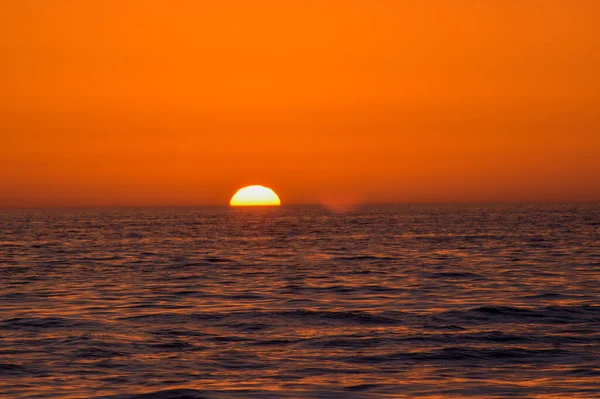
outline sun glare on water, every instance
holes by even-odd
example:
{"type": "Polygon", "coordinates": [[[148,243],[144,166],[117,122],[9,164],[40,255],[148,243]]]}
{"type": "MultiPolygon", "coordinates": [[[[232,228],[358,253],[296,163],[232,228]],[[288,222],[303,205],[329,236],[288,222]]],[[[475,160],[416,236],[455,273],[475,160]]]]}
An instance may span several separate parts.
{"type": "Polygon", "coordinates": [[[252,185],[239,189],[233,196],[230,201],[230,206],[278,206],[282,204],[277,194],[270,188],[258,185],[252,185]]]}

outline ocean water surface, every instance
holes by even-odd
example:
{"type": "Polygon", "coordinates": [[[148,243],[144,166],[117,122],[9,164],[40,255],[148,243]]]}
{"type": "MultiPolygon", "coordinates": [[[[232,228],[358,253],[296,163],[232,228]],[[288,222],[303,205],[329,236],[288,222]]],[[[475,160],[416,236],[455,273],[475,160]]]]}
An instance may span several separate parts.
{"type": "Polygon", "coordinates": [[[600,398],[600,204],[538,205],[465,206],[367,206],[340,214],[317,206],[285,206],[271,210],[216,208],[0,210],[0,398],[529,398],[600,398]]]}

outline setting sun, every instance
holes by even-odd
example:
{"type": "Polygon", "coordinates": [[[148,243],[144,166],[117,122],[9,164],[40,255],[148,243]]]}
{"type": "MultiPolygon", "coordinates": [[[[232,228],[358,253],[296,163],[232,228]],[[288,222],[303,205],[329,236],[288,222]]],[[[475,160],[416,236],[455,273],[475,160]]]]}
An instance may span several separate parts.
{"type": "Polygon", "coordinates": [[[233,196],[230,201],[230,206],[278,206],[282,204],[278,196],[272,189],[258,185],[252,185],[239,189],[233,196]]]}

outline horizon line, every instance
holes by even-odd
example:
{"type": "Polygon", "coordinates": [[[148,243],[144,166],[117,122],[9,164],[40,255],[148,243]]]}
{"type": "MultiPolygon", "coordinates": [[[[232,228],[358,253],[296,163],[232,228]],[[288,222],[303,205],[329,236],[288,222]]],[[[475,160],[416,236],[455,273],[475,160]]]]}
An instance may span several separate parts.
{"type": "MultiPolygon", "coordinates": [[[[546,205],[589,204],[600,204],[600,199],[595,200],[547,200],[543,201],[537,200],[509,201],[511,200],[497,201],[421,201],[399,202],[365,202],[356,204],[340,203],[332,203],[328,204],[320,203],[285,203],[272,207],[305,206],[319,206],[324,208],[340,206],[355,208],[359,208],[362,206],[401,205],[494,205],[544,204],[546,205]]],[[[139,205],[62,205],[40,206],[0,206],[0,211],[11,210],[25,210],[80,209],[117,209],[162,208],[226,208],[237,209],[246,207],[233,207],[228,204],[167,204],[145,205],[141,204],[139,205]]]]}

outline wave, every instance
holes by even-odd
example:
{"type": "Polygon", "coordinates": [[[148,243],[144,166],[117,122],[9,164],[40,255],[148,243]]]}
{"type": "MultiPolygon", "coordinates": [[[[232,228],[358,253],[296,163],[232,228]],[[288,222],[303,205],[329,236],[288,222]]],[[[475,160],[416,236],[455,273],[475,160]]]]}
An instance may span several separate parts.
{"type": "Polygon", "coordinates": [[[434,273],[431,273],[427,275],[428,277],[433,278],[480,278],[484,277],[480,275],[475,273],[463,272],[438,272],[434,273]]]}
{"type": "Polygon", "coordinates": [[[363,392],[377,387],[375,384],[358,384],[349,386],[343,389],[329,389],[313,390],[299,394],[298,391],[291,390],[286,392],[281,390],[274,391],[256,390],[224,390],[216,391],[185,389],[179,389],[165,390],[147,393],[97,397],[93,399],[239,399],[243,398],[260,399],[296,399],[300,397],[314,397],[321,398],[367,399],[375,397],[363,392]]]}
{"type": "Polygon", "coordinates": [[[78,327],[97,327],[96,323],[69,318],[57,317],[31,317],[27,318],[13,318],[5,320],[0,323],[0,329],[15,329],[19,330],[26,329],[64,329],[78,327]]]}
{"type": "Polygon", "coordinates": [[[565,324],[576,322],[586,322],[591,323],[600,322],[600,306],[594,306],[583,305],[579,306],[549,306],[532,308],[505,306],[483,306],[470,309],[465,311],[461,310],[454,310],[442,312],[439,317],[454,320],[461,320],[465,322],[484,321],[523,321],[544,323],[565,324]]]}
{"type": "Polygon", "coordinates": [[[98,399],[211,399],[200,391],[185,389],[176,389],[174,390],[167,390],[150,393],[136,394],[131,394],[112,396],[106,396],[95,398],[98,399]]]}
{"type": "Polygon", "coordinates": [[[7,363],[0,363],[0,376],[2,375],[6,375],[19,374],[28,372],[28,369],[25,367],[17,364],[7,363]]]}
{"type": "Polygon", "coordinates": [[[204,313],[185,313],[177,314],[165,312],[124,317],[120,319],[131,322],[150,323],[187,323],[197,321],[211,321],[216,322],[221,321],[232,327],[246,325],[250,323],[254,324],[267,323],[271,322],[275,325],[279,325],[281,320],[301,322],[325,323],[334,322],[368,325],[395,325],[403,323],[404,313],[387,311],[383,312],[351,311],[325,311],[299,309],[295,310],[275,311],[243,311],[204,313]]]}
{"type": "Polygon", "coordinates": [[[373,364],[393,362],[430,361],[430,362],[449,361],[463,362],[468,361],[477,361],[510,363],[521,362],[540,364],[548,362],[555,363],[562,358],[566,364],[577,353],[568,350],[558,349],[539,349],[517,348],[476,348],[459,346],[457,347],[447,347],[429,351],[413,352],[401,352],[362,356],[355,356],[345,357],[340,360],[352,363],[356,362],[361,363],[373,364]]]}
{"type": "Polygon", "coordinates": [[[371,255],[357,255],[353,256],[345,256],[335,257],[331,259],[334,261],[352,261],[379,260],[390,261],[395,260],[399,260],[402,258],[371,255]]]}

